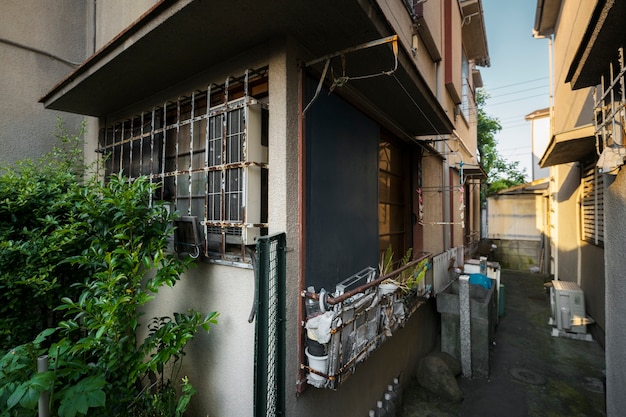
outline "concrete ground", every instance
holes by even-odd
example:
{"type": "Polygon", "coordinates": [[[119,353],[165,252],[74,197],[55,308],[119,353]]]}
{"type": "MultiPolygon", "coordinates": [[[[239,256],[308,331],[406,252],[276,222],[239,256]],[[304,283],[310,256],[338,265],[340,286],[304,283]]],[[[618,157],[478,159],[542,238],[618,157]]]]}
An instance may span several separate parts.
{"type": "Polygon", "coordinates": [[[490,359],[490,379],[469,379],[458,376],[459,384],[464,394],[464,401],[452,404],[435,396],[419,386],[414,378],[404,392],[404,407],[400,417],[474,417],[508,417],[605,416],[604,372],[605,366],[604,352],[598,342],[551,336],[552,326],[548,325],[551,310],[548,292],[544,289],[544,276],[514,271],[501,271],[501,281],[505,289],[505,315],[500,318],[490,359]]]}

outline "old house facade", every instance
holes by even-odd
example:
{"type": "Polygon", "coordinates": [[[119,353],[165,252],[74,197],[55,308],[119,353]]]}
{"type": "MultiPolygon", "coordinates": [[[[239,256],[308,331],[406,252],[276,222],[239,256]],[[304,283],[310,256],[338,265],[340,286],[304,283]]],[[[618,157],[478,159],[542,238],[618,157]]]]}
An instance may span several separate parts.
{"type": "Polygon", "coordinates": [[[622,393],[626,384],[624,342],[626,338],[623,300],[626,290],[622,274],[624,266],[623,251],[625,230],[623,216],[625,203],[623,182],[624,146],[623,138],[624,86],[624,32],[619,29],[626,14],[626,7],[620,2],[600,0],[593,2],[566,0],[562,1],[538,1],[534,32],[536,37],[548,37],[553,44],[554,58],[554,104],[552,120],[552,136],[547,149],[541,160],[541,165],[550,167],[552,217],[551,222],[554,274],[557,279],[577,282],[585,292],[587,313],[595,322],[590,328],[594,336],[605,347],[606,373],[607,416],[621,415],[626,404],[622,393]]]}
{"type": "MultiPolygon", "coordinates": [[[[156,198],[167,202],[182,215],[174,250],[197,258],[197,264],[173,289],[161,293],[145,317],[189,308],[220,312],[219,324],[190,344],[183,370],[198,391],[190,406],[191,415],[261,415],[269,407],[290,415],[365,415],[395,376],[406,382],[420,357],[433,348],[438,333],[430,295],[447,280],[450,261],[457,262],[477,244],[480,234],[479,186],[483,173],[477,160],[475,89],[480,83],[479,67],[489,63],[481,0],[319,1],[315,2],[166,0],[131,2],[85,2],[84,35],[96,48],[79,66],[54,82],[40,100],[46,109],[87,117],[86,161],[98,161],[102,175],[121,171],[131,178],[146,174],[161,186],[156,198]],[[383,328],[375,315],[368,342],[326,376],[322,387],[311,386],[310,365],[305,352],[303,291],[311,286],[337,296],[337,285],[362,270],[377,270],[380,256],[391,244],[397,259],[412,247],[414,259],[425,257],[433,264],[399,327],[383,328]],[[278,364],[269,380],[257,363],[267,352],[259,350],[259,341],[273,338],[249,311],[260,304],[256,244],[265,235],[285,237],[282,250],[285,274],[279,286],[277,302],[284,315],[278,326],[278,364]]],[[[68,0],[61,5],[70,8],[76,3],[68,0]]]]}

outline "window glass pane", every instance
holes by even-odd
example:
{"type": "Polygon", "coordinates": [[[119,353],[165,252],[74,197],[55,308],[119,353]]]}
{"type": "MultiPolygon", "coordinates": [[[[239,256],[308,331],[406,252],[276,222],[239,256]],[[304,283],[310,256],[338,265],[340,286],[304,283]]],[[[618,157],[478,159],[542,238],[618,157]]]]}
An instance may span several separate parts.
{"type": "Polygon", "coordinates": [[[226,171],[225,182],[225,206],[226,221],[235,222],[242,221],[242,210],[241,206],[242,200],[242,178],[243,168],[234,168],[226,171]]]}
{"type": "Polygon", "coordinates": [[[226,163],[231,163],[243,161],[243,148],[242,150],[244,132],[243,125],[243,109],[239,108],[228,112],[227,115],[227,150],[226,148],[227,158],[226,163]]]}
{"type": "Polygon", "coordinates": [[[219,115],[217,116],[213,116],[209,118],[208,147],[208,166],[222,165],[222,143],[223,123],[222,125],[223,115],[219,115]]]}

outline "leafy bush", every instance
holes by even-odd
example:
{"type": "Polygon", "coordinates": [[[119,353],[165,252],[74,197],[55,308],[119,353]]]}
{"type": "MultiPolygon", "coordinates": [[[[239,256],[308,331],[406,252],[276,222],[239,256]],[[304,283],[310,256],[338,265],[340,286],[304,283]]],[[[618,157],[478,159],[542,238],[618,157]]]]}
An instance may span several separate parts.
{"type": "MultiPolygon", "coordinates": [[[[0,178],[2,186],[0,238],[7,240],[0,249],[0,260],[9,260],[14,256],[19,256],[21,269],[4,262],[0,263],[0,284],[7,293],[2,295],[12,306],[5,309],[1,332],[11,335],[10,342],[28,336],[28,329],[17,325],[22,321],[40,328],[46,324],[36,321],[36,314],[25,319],[26,310],[40,304],[37,314],[49,313],[45,320],[53,325],[19,346],[8,351],[0,360],[0,417],[33,415],[40,393],[49,392],[51,414],[66,417],[80,415],[101,416],[181,416],[195,390],[184,377],[180,386],[175,385],[186,345],[200,328],[208,332],[211,323],[216,323],[217,312],[205,316],[193,311],[153,319],[148,326],[148,336],[142,340],[137,339],[141,307],[153,299],[161,286],[173,286],[191,263],[166,252],[173,217],[163,205],[150,201],[156,186],[143,177],[131,182],[120,175],[111,177],[106,185],[93,180],[80,184],[69,165],[61,169],[47,169],[48,165],[22,164],[19,170],[7,171],[0,178]],[[37,358],[47,354],[50,369],[37,374],[37,358]],[[5,193],[3,185],[21,182],[27,188],[5,193]],[[18,326],[15,334],[11,334],[13,325],[18,326]],[[31,305],[23,305],[26,298],[31,305]]],[[[65,158],[70,163],[71,155],[61,153],[65,158]]]]}
{"type": "Polygon", "coordinates": [[[63,296],[75,296],[79,291],[71,287],[72,283],[82,280],[82,276],[62,262],[66,257],[80,254],[84,247],[83,237],[73,231],[72,210],[72,195],[76,194],[83,169],[79,148],[81,136],[68,136],[60,130],[59,137],[62,146],[36,162],[25,160],[12,167],[0,167],[0,351],[31,341],[45,328],[56,325],[57,319],[53,311],[63,296]]]}

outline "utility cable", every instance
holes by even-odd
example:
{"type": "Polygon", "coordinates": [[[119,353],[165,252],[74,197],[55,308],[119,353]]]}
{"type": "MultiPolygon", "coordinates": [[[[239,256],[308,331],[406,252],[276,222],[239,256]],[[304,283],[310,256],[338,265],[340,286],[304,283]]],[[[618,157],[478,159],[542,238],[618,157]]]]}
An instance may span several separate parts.
{"type": "Polygon", "coordinates": [[[46,51],[6,39],[0,37],[0,43],[7,44],[21,49],[29,51],[51,58],[67,65],[74,68],[79,66],[81,64],[79,63],[68,60],[46,51]]]}

